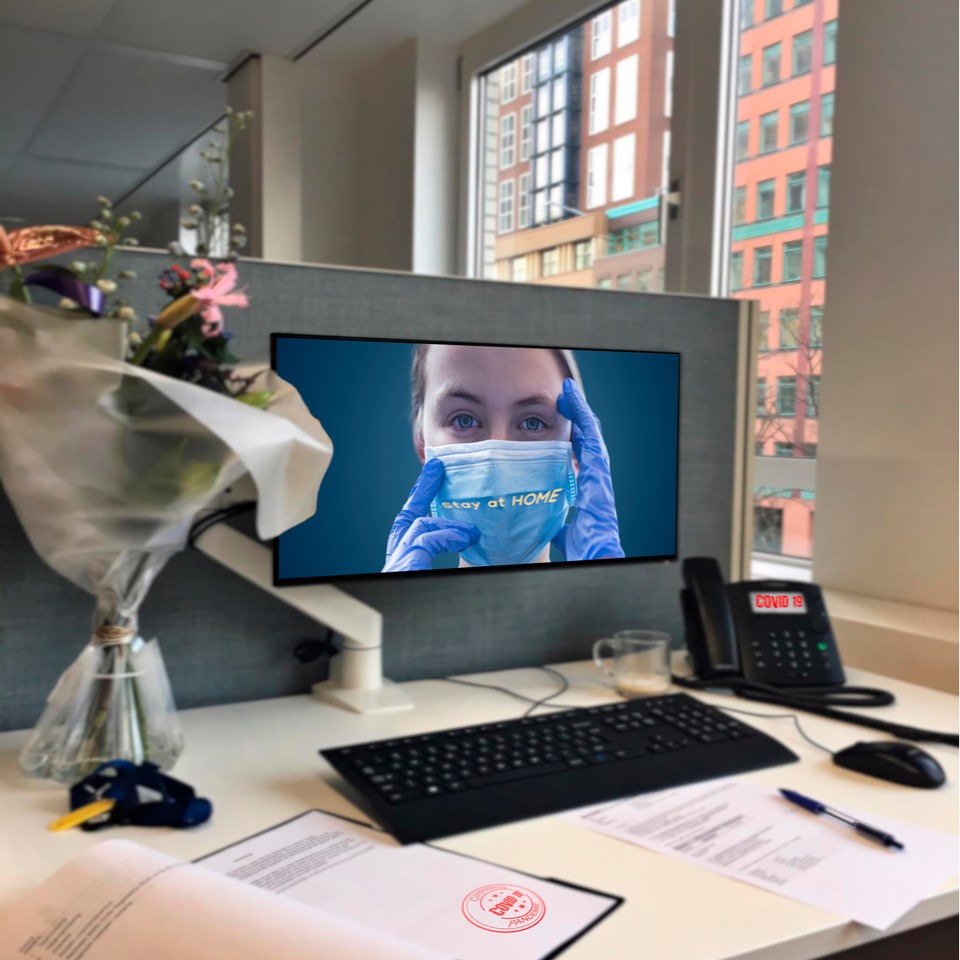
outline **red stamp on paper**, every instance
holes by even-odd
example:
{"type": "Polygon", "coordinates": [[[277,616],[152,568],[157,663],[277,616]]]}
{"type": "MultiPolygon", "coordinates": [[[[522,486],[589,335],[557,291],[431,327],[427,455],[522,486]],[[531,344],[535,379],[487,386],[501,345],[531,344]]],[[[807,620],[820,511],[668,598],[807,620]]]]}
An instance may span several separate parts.
{"type": "Polygon", "coordinates": [[[531,928],[540,922],[545,914],[545,903],[540,896],[528,888],[511,884],[490,884],[476,889],[466,896],[462,903],[462,911],[465,918],[479,928],[493,932],[519,932],[531,928]]]}

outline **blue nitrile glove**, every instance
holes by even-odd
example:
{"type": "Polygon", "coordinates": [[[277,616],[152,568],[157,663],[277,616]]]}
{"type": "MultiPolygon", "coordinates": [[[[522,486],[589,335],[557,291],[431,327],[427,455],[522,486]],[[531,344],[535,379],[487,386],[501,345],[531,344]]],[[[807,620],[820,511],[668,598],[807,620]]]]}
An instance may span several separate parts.
{"type": "Polygon", "coordinates": [[[575,510],[572,522],[564,526],[551,542],[567,560],[583,560],[613,558],[621,558],[625,556],[619,537],[618,521],[611,478],[609,457],[602,435],[600,422],[590,408],[575,382],[569,378],[564,380],[563,391],[557,402],[558,411],[572,422],[572,442],[574,455],[579,465],[575,510]]]}
{"type": "Polygon", "coordinates": [[[429,570],[435,557],[445,552],[458,553],[479,540],[480,532],[476,526],[468,523],[429,516],[430,506],[443,483],[444,467],[440,459],[432,459],[426,463],[404,506],[395,519],[388,538],[386,562],[382,572],[429,570]]]}

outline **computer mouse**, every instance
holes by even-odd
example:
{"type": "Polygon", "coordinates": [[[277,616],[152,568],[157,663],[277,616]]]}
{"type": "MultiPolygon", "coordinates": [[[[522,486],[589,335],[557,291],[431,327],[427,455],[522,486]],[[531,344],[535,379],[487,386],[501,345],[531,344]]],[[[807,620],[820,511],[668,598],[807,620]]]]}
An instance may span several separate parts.
{"type": "Polygon", "coordinates": [[[876,742],[858,742],[834,754],[833,761],[837,765],[865,775],[917,788],[937,788],[946,781],[944,771],[936,759],[911,743],[898,741],[880,741],[876,742]]]}

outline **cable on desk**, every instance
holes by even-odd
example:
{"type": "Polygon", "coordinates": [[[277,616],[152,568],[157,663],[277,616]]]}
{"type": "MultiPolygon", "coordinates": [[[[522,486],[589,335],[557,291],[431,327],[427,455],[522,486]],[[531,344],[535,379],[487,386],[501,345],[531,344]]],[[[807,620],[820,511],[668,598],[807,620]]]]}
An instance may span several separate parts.
{"type": "Polygon", "coordinates": [[[558,671],[546,666],[541,666],[536,668],[553,674],[561,679],[563,686],[545,698],[537,699],[525,695],[505,687],[443,676],[442,680],[455,684],[497,691],[525,702],[531,705],[522,716],[526,717],[539,707],[543,706],[553,709],[579,709],[581,705],[567,704],[557,704],[550,702],[569,688],[569,682],[565,676],[558,671]]]}
{"type": "Polygon", "coordinates": [[[721,711],[734,714],[740,714],[758,718],[771,719],[791,719],[801,737],[815,747],[833,756],[835,752],[815,741],[804,732],[797,716],[793,714],[765,714],[726,707],[724,706],[714,705],[721,711]]]}

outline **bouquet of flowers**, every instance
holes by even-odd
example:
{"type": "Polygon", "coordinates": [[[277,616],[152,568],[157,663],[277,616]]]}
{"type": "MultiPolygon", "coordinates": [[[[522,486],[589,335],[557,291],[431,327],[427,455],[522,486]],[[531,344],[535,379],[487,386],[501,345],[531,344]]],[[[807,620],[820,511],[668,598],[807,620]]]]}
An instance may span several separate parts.
{"type": "Polygon", "coordinates": [[[105,202],[90,228],[31,228],[0,236],[0,268],[14,268],[13,298],[0,298],[0,480],[35,550],[55,570],[96,599],[93,639],[57,684],[20,760],[25,772],[74,783],[107,759],[150,760],[168,769],[183,749],[172,696],[157,642],[140,637],[137,614],[148,589],[169,558],[184,547],[195,519],[227,488],[249,473],[258,491],[257,532],[269,539],[310,516],[333,447],[294,389],[267,370],[241,366],[231,354],[221,308],[246,306],[246,295],[237,289],[236,264],[196,259],[163,271],[159,285],[170,300],[142,333],[129,333],[134,311],[123,301],[108,302],[118,283],[105,277],[106,264],[132,218],[118,218],[105,202]],[[41,269],[24,276],[23,265],[80,246],[94,246],[101,261],[41,269]],[[59,310],[42,310],[23,302],[34,285],[48,286],[63,296],[59,310]]]}

